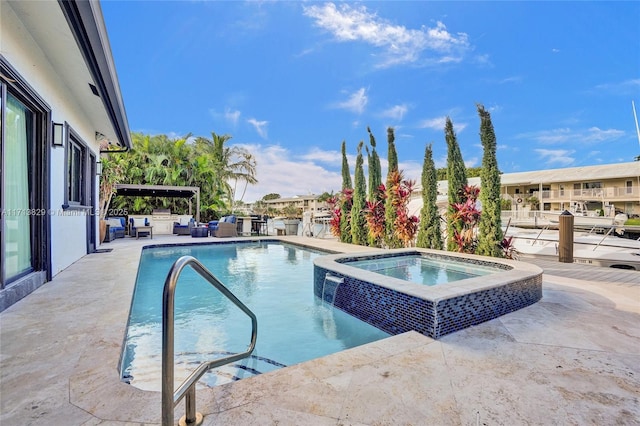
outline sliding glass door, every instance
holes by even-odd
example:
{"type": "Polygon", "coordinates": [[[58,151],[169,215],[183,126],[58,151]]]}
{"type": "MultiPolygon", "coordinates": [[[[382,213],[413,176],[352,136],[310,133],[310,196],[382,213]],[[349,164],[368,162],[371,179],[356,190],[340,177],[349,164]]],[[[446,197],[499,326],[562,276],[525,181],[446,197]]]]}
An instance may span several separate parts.
{"type": "Polygon", "coordinates": [[[3,224],[5,271],[5,281],[32,271],[31,227],[30,218],[35,212],[30,205],[29,165],[30,151],[28,142],[33,140],[33,113],[23,104],[10,94],[7,94],[4,111],[4,141],[3,145],[4,155],[2,194],[4,199],[3,206],[3,224]]]}
{"type": "Polygon", "coordinates": [[[51,130],[51,110],[49,106],[0,54],[0,258],[0,291],[16,283],[20,283],[32,290],[50,278],[51,269],[50,258],[50,222],[47,214],[49,207],[49,145],[51,130]]]}

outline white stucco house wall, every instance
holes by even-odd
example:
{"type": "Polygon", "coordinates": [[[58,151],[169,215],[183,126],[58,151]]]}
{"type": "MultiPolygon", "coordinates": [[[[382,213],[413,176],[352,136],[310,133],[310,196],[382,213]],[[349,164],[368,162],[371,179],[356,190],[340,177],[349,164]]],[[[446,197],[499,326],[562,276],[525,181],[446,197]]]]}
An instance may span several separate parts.
{"type": "Polygon", "coordinates": [[[0,172],[0,206],[1,210],[0,245],[0,312],[33,291],[80,258],[98,248],[98,199],[100,150],[106,146],[125,151],[131,148],[130,132],[99,1],[14,1],[0,0],[0,172]]]}

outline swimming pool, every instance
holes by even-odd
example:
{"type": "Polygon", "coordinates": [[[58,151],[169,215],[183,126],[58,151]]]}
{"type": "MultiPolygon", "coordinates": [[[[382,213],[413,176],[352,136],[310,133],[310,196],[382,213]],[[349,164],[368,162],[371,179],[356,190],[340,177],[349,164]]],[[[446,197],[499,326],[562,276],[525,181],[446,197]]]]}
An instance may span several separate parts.
{"type": "MultiPolygon", "coordinates": [[[[237,380],[320,357],[387,337],[388,334],[342,311],[333,309],[313,294],[313,260],[324,253],[289,244],[265,240],[259,241],[145,248],[141,256],[122,356],[121,371],[122,379],[143,390],[159,390],[161,386],[162,308],[162,290],[167,273],[175,260],[184,255],[194,256],[255,313],[258,319],[257,347],[250,358],[212,370],[203,376],[199,384],[213,386],[237,380]]],[[[177,387],[202,361],[215,359],[227,354],[245,351],[249,342],[251,323],[245,315],[191,269],[186,268],[178,281],[175,298],[175,374],[177,387]]]]}
{"type": "Polygon", "coordinates": [[[340,309],[394,335],[413,330],[436,339],[448,334],[498,317],[535,303],[542,298],[542,269],[534,265],[505,259],[417,248],[385,250],[356,254],[341,254],[321,256],[314,260],[314,292],[320,298],[340,309]],[[493,269],[495,273],[463,279],[441,285],[429,286],[412,282],[405,279],[381,274],[352,266],[354,263],[371,264],[378,262],[390,262],[397,265],[412,257],[423,257],[438,263],[456,263],[462,268],[483,269],[488,268],[493,269]]]}
{"type": "Polygon", "coordinates": [[[348,260],[341,263],[387,276],[425,285],[431,286],[450,283],[469,278],[496,273],[502,269],[492,266],[483,265],[440,259],[439,260],[418,254],[401,256],[370,258],[355,260],[348,260]]]}

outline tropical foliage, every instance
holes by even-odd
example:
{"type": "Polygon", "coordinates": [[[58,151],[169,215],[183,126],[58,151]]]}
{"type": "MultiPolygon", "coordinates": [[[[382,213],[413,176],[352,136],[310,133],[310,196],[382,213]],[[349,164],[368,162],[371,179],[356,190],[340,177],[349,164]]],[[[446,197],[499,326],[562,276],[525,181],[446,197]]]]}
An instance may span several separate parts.
{"type": "MultiPolygon", "coordinates": [[[[257,183],[256,172],[256,160],[247,150],[239,146],[231,146],[225,145],[232,137],[213,133],[211,139],[187,135],[182,138],[172,139],[165,135],[154,136],[132,133],[133,148],[129,153],[123,154],[109,153],[102,158],[103,168],[103,176],[117,175],[117,180],[112,183],[182,186],[195,186],[200,188],[201,200],[201,220],[216,218],[233,208],[233,204],[239,184],[244,186],[257,183]]],[[[112,199],[111,207],[127,209],[130,214],[148,214],[158,208],[167,208],[175,212],[186,212],[188,208],[188,201],[180,198],[154,197],[127,197],[117,196],[112,199]]],[[[108,193],[105,182],[104,194],[108,193]]]]}
{"type": "Polygon", "coordinates": [[[369,245],[375,247],[382,247],[384,236],[386,231],[385,220],[385,213],[386,191],[384,184],[380,184],[375,193],[375,198],[367,201],[366,205],[365,214],[369,235],[369,245]]]}
{"type": "Polygon", "coordinates": [[[477,200],[480,189],[474,186],[465,186],[461,193],[461,201],[455,203],[451,206],[453,222],[457,224],[454,230],[453,239],[457,249],[449,251],[457,251],[463,253],[475,253],[478,244],[476,232],[476,227],[482,213],[477,208],[477,200]]]}
{"type": "Polygon", "coordinates": [[[122,155],[111,154],[113,155],[101,158],[102,172],[100,177],[99,196],[99,218],[103,219],[106,217],[112,198],[116,191],[116,184],[120,183],[124,180],[125,167],[126,165],[122,155]]]}
{"type": "MultiPolygon", "coordinates": [[[[394,212],[394,220],[392,224],[392,236],[387,235],[387,240],[392,242],[397,245],[389,248],[409,247],[413,245],[413,240],[416,234],[419,220],[416,216],[410,216],[407,208],[415,182],[404,180],[401,172],[397,170],[389,174],[388,180],[389,185],[387,192],[388,196],[386,205],[388,210],[390,205],[394,212]]],[[[385,218],[390,217],[385,214],[385,218]]]]}

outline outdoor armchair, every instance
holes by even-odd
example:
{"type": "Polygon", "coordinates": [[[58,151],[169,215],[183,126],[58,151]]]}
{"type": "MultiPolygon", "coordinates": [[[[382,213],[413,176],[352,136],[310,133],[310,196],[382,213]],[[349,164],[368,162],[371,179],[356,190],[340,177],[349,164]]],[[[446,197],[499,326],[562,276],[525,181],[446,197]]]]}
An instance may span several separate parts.
{"type": "Polygon", "coordinates": [[[213,221],[209,222],[209,231],[211,236],[218,237],[235,237],[238,235],[237,232],[236,215],[233,215],[223,217],[218,221],[213,221]]]}
{"type": "Polygon", "coordinates": [[[173,229],[173,234],[182,235],[191,235],[191,229],[195,226],[195,222],[193,218],[189,216],[181,216],[178,221],[174,222],[173,229]]]}
{"type": "Polygon", "coordinates": [[[149,218],[129,218],[130,224],[130,230],[129,235],[132,237],[145,236],[151,233],[148,231],[141,231],[139,236],[138,233],[137,227],[145,226],[149,226],[149,218]]]}

